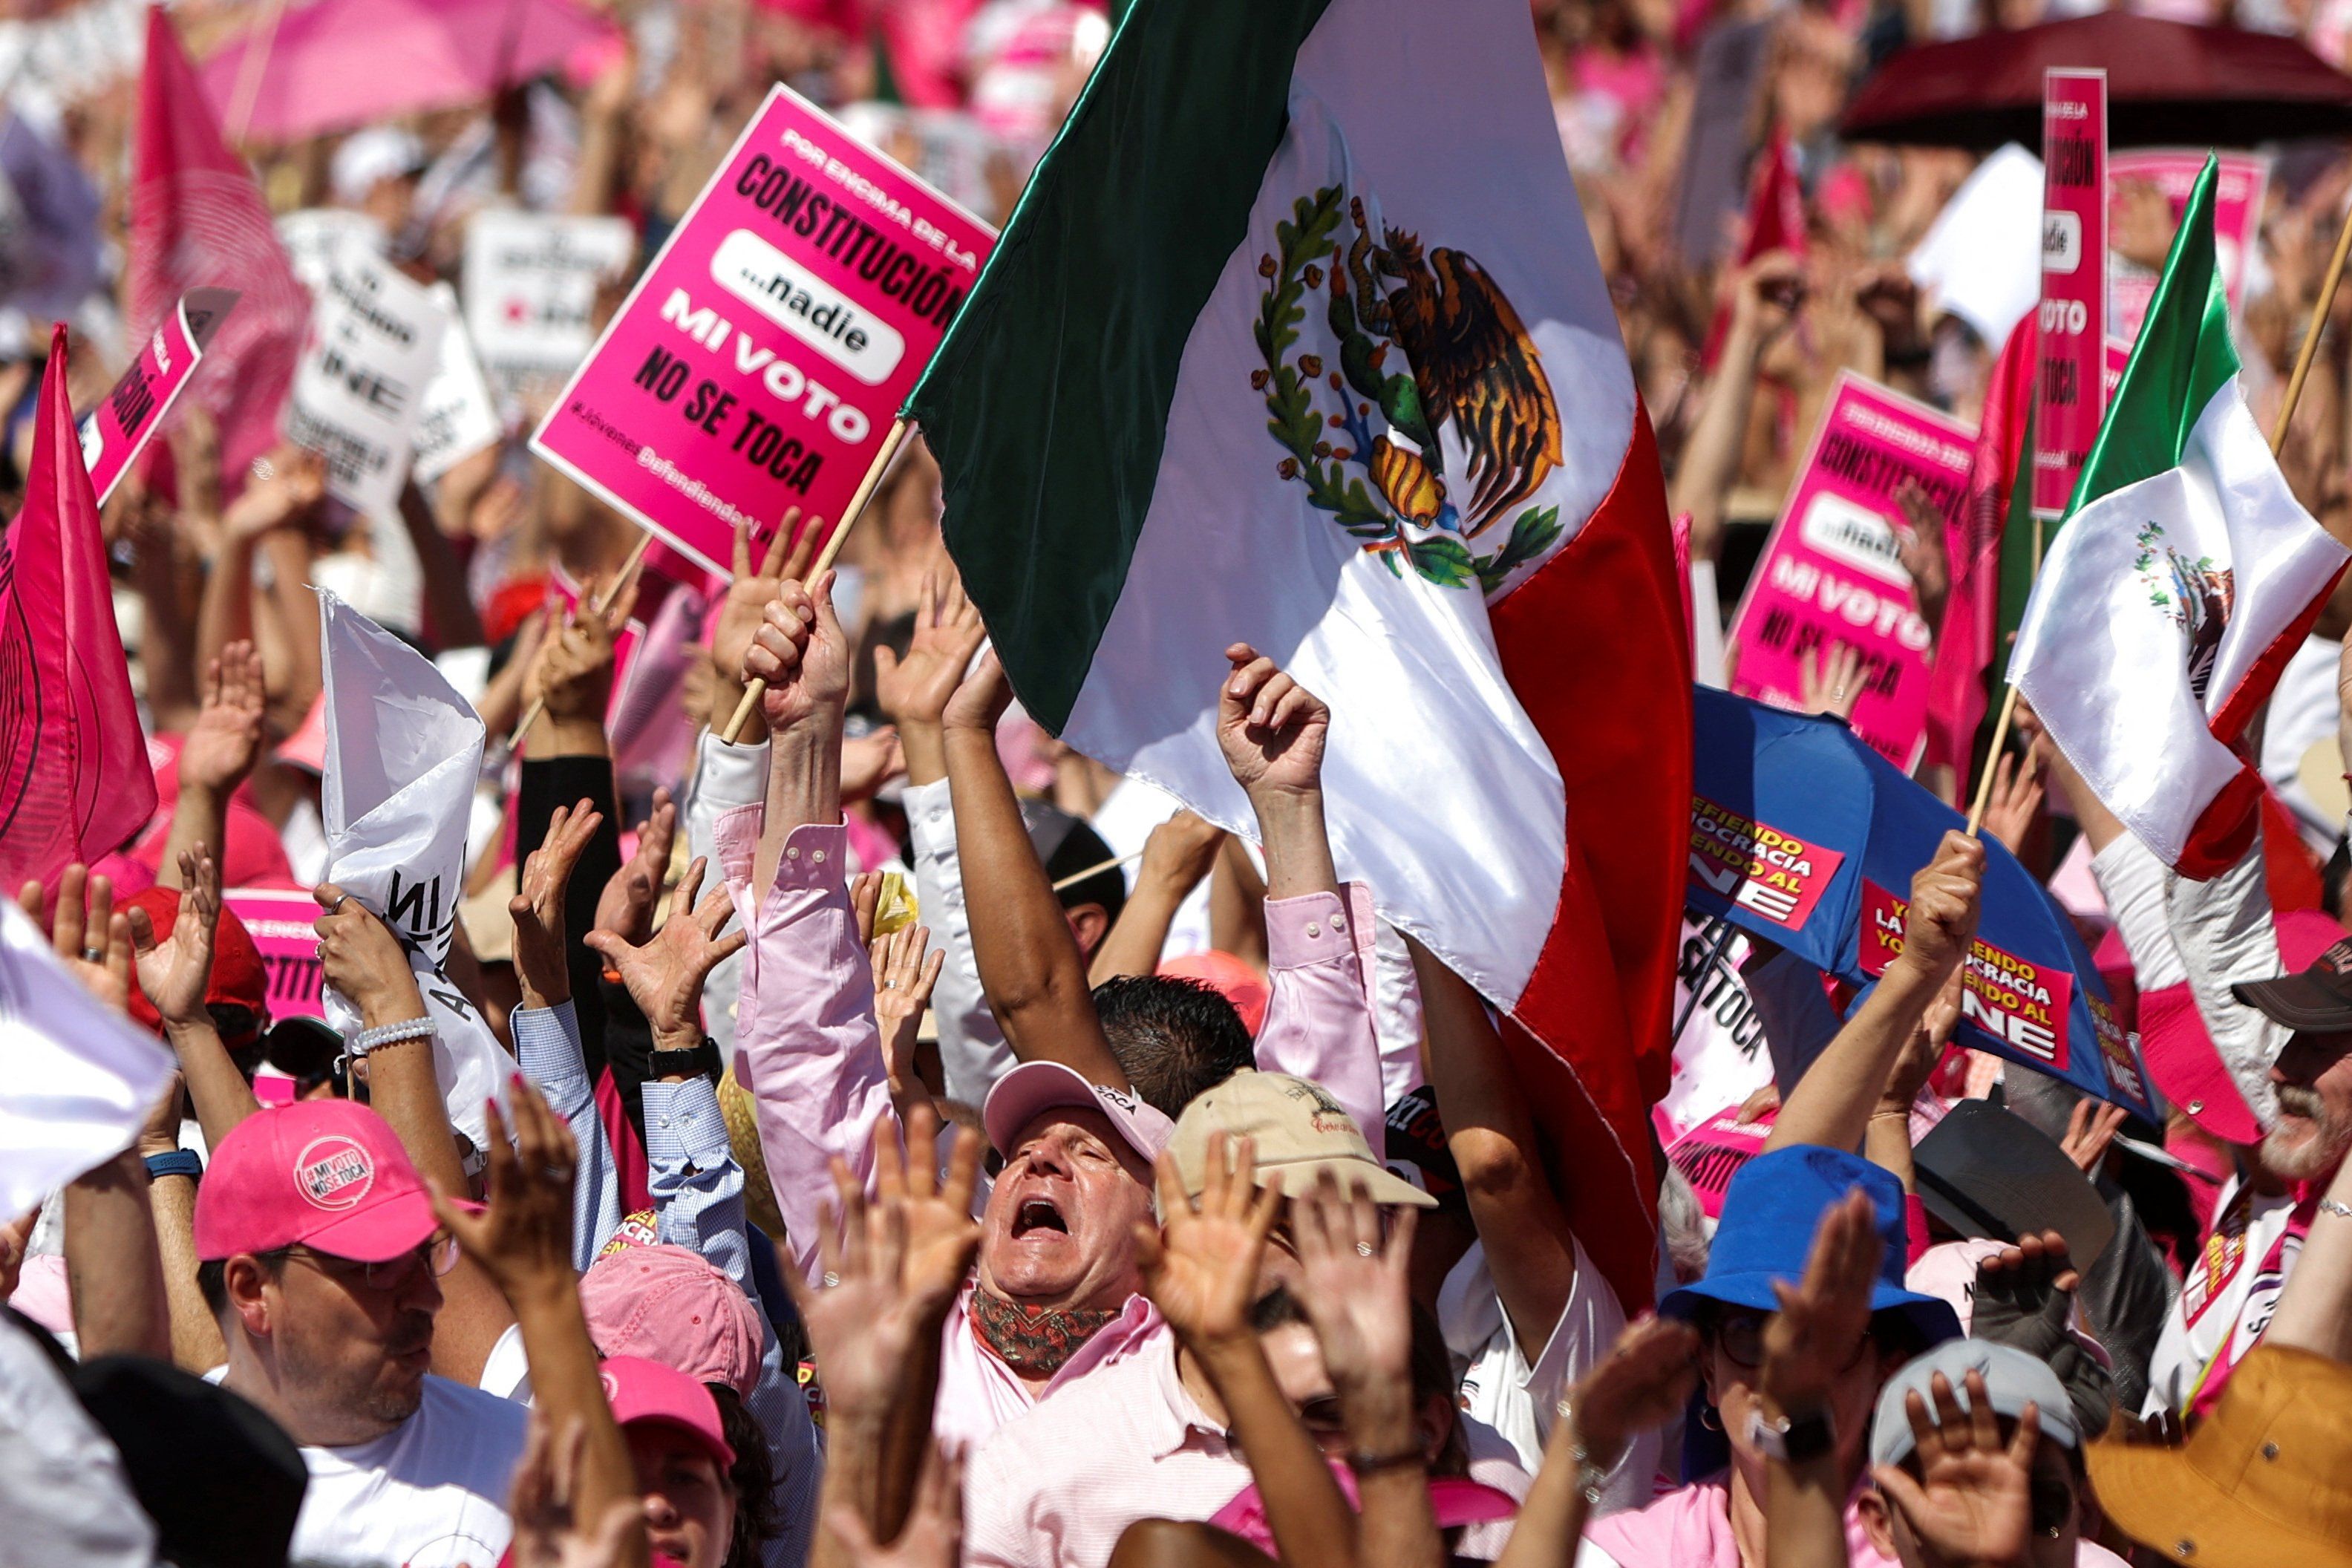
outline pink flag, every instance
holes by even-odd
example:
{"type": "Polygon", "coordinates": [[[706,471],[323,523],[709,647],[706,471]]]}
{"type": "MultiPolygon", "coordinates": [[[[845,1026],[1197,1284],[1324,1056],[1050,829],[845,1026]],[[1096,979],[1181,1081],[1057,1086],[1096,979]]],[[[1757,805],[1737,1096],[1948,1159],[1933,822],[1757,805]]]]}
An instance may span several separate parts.
{"type": "Polygon", "coordinates": [[[67,387],[67,331],[56,327],[40,396],[26,501],[0,546],[0,888],[15,889],[29,879],[50,882],[68,861],[93,861],[126,843],[155,809],[157,795],[113,609],[97,499],[84,467],[67,387]]]}
{"type": "Polygon", "coordinates": [[[1988,706],[1985,680],[1999,635],[2001,546],[2007,515],[2031,418],[2038,339],[2034,314],[2030,312],[2016,325],[1989,375],[1978,439],[1960,516],[1948,525],[1948,592],[1931,670],[1926,763],[1953,767],[1960,800],[1967,800],[1974,740],[1988,706]]]}
{"type": "MultiPolygon", "coordinates": [[[[1775,132],[1755,164],[1742,245],[1734,271],[1776,250],[1785,250],[1801,258],[1808,253],[1808,234],[1803,191],[1786,132],[1775,132]]],[[[1717,360],[1731,319],[1728,297],[1717,307],[1702,352],[1702,365],[1710,369],[1717,360]]]]}
{"type": "Polygon", "coordinates": [[[151,7],[130,200],[129,292],[133,342],[143,341],[185,292],[203,287],[230,287],[242,292],[238,307],[206,349],[204,364],[189,395],[212,413],[220,427],[224,481],[233,492],[252,459],[276,444],[278,418],[310,317],[310,303],[277,238],[270,214],[247,167],[226,147],[193,68],[164,11],[151,7]]]}

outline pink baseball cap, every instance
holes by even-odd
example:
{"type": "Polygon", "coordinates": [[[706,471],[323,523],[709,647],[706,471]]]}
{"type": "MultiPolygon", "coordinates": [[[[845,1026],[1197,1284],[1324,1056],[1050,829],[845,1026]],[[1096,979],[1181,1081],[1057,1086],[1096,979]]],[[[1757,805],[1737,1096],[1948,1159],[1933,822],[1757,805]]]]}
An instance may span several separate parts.
{"type": "Polygon", "coordinates": [[[625,1428],[641,1423],[665,1425],[679,1430],[699,1442],[723,1472],[732,1468],[736,1455],[726,1439],[716,1402],[703,1384],[674,1367],[638,1356],[607,1357],[598,1367],[603,1388],[616,1422],[625,1428]]]}
{"type": "Polygon", "coordinates": [[[581,1279],[580,1292],[591,1337],[601,1353],[656,1361],[703,1383],[725,1384],[748,1398],[760,1375],[763,1337],[759,1313],[733,1279],[693,1251],[675,1245],[631,1245],[602,1256],[581,1279]]]}
{"type": "MultiPolygon", "coordinates": [[[[2206,1132],[2227,1142],[2243,1145],[2261,1141],[2262,1127],[2212,1042],[2186,982],[2139,995],[2139,1022],[2147,1071],[2167,1101],[2180,1108],[2206,1132]]],[[[2304,910],[2274,912],[2273,920],[2284,967],[2290,977],[2301,973],[2346,936],[2342,927],[2321,911],[2304,910]]]]}
{"type": "Polygon", "coordinates": [[[372,1110],[344,1100],[302,1101],[247,1116],[215,1147],[198,1191],[194,1224],[197,1257],[205,1261],[262,1253],[298,1244],[337,1257],[362,1262],[388,1262],[422,1246],[438,1227],[425,1188],[389,1126],[372,1110]]]}
{"type": "Polygon", "coordinates": [[[1129,1093],[1091,1082],[1074,1069],[1055,1061],[1032,1061],[1016,1067],[998,1079],[984,1101],[982,1121],[991,1142],[1000,1154],[1009,1154],[1019,1133],[1038,1115],[1055,1109],[1091,1109],[1105,1114],[1122,1139],[1149,1163],[1154,1161],[1171,1137],[1175,1126],[1163,1113],[1129,1093]]]}

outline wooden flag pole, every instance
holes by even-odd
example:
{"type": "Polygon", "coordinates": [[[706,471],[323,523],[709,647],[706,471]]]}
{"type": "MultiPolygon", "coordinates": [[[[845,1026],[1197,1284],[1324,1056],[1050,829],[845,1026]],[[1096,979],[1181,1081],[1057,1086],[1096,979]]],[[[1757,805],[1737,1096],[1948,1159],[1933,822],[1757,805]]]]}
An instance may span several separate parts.
{"type": "MultiPolygon", "coordinates": [[[[2348,209],[2339,235],[2270,437],[2270,446],[2274,458],[2281,452],[2346,268],[2352,252],[2352,209],[2348,209]]],[[[1978,836],[1989,801],[1994,762],[2000,753],[2011,727],[2018,695],[2013,684],[2008,686],[1968,823],[1969,835],[1978,836]]],[[[2034,571],[2037,577],[2042,556],[2042,523],[2038,517],[2034,522],[2034,571]]]]}
{"type": "Polygon", "coordinates": [[[1051,884],[1052,890],[1059,892],[1107,871],[1122,867],[1140,859],[1145,851],[1139,849],[1128,855],[1109,858],[1061,878],[1051,884]]]}
{"type": "MultiPolygon", "coordinates": [[[[812,581],[830,568],[851,530],[866,507],[910,428],[910,422],[904,416],[894,421],[873,462],[824,543],[809,573],[812,581]]],[[[725,744],[735,744],[767,688],[767,682],[756,678],[749,683],[721,737],[725,744]]]]}
{"type": "MultiPolygon", "coordinates": [[[[639,539],[605,593],[590,605],[590,613],[601,617],[637,573],[653,537],[650,531],[642,531],[639,539]]],[[[520,746],[529,729],[544,710],[545,704],[543,696],[533,700],[508,739],[508,748],[509,752],[520,746]]]]}

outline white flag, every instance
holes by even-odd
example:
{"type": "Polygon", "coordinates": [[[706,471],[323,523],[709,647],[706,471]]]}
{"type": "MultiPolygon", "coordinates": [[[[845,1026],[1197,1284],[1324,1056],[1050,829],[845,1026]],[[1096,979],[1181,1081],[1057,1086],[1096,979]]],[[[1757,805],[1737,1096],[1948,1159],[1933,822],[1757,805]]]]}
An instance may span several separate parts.
{"type": "MultiPolygon", "coordinates": [[[[428,659],[333,595],[320,591],[327,746],[322,796],[329,853],[325,878],[388,921],[406,947],[435,1028],[436,1074],[455,1125],[479,1147],[484,1140],[483,1101],[499,1092],[512,1066],[474,1006],[444,973],[465,868],[467,827],[484,748],[483,722],[428,659]]],[[[330,986],[323,994],[329,1022],[347,1037],[362,1027],[356,1007],[330,986]]]]}
{"type": "Polygon", "coordinates": [[[90,995],[55,956],[49,940],[13,901],[0,901],[0,1058],[8,1065],[0,1074],[0,1219],[12,1219],[28,1211],[58,1185],[77,1177],[129,1146],[161,1097],[177,1064],[157,1041],[90,995]]]}

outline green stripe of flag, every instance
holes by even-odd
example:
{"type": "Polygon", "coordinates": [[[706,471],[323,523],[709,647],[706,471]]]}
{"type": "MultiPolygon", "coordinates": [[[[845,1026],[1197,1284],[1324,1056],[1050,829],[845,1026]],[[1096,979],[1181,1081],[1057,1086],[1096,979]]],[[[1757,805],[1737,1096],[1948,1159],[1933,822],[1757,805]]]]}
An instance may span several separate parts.
{"type": "Polygon", "coordinates": [[[973,598],[987,611],[993,641],[1032,715],[1058,733],[1077,697],[1149,510],[1185,343],[1229,256],[1242,242],[1268,164],[1285,135],[1295,57],[1329,0],[1137,0],[1028,186],[974,289],[908,403],[942,468],[947,536],[973,598]]]}
{"type": "Polygon", "coordinates": [[[2179,466],[2189,435],[2213,397],[2241,369],[2229,332],[2227,299],[2215,257],[2214,206],[2219,164],[2210,155],[2193,187],[2139,335],[2069,503],[2070,516],[2092,500],[2179,466]]]}

